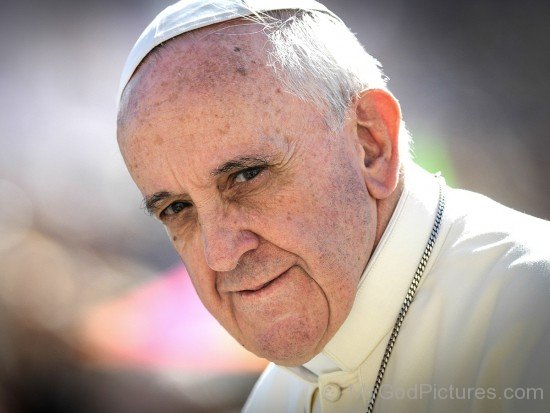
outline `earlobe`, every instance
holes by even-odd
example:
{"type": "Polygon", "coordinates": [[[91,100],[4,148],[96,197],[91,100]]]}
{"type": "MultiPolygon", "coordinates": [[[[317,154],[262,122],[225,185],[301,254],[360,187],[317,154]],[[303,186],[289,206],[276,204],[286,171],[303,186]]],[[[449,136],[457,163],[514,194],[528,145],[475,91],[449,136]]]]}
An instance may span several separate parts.
{"type": "Polygon", "coordinates": [[[396,99],[387,91],[379,89],[372,89],[361,92],[355,101],[356,131],[357,143],[362,150],[362,169],[367,187],[372,196],[377,199],[383,199],[389,197],[397,187],[400,161],[399,152],[399,136],[401,117],[400,107],[396,99]]]}

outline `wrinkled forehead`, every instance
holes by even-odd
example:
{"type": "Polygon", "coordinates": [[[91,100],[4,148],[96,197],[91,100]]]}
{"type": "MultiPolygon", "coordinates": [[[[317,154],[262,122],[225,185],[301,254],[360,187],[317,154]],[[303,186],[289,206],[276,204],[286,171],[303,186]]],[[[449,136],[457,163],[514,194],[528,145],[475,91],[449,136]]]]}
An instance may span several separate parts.
{"type": "Polygon", "coordinates": [[[233,159],[256,157],[282,160],[290,147],[303,136],[325,135],[324,119],[317,108],[285,90],[272,68],[267,66],[268,40],[257,24],[236,22],[229,26],[224,26],[176,38],[147,58],[133,77],[125,91],[121,105],[118,134],[120,148],[131,175],[144,195],[164,190],[172,192],[190,191],[192,187],[206,187],[211,180],[211,171],[233,159]]]}
{"type": "Polygon", "coordinates": [[[324,131],[324,119],[318,109],[287,92],[272,68],[268,66],[269,42],[260,25],[241,20],[222,24],[176,38],[157,50],[146,59],[128,84],[121,101],[118,129],[118,138],[121,151],[131,174],[142,190],[155,185],[161,179],[156,175],[170,162],[187,166],[179,175],[197,174],[216,167],[228,157],[251,156],[275,147],[284,147],[291,137],[309,136],[315,133],[315,129],[324,131]]]}
{"type": "Polygon", "coordinates": [[[225,92],[233,87],[238,94],[244,94],[249,87],[259,87],[277,82],[272,69],[268,67],[267,60],[269,45],[267,38],[262,30],[263,26],[244,19],[239,19],[214,25],[181,35],[154,49],[142,62],[130,80],[122,95],[119,113],[119,128],[126,126],[128,121],[137,116],[142,118],[150,113],[150,108],[166,103],[174,103],[183,94],[202,96],[225,92]]]}

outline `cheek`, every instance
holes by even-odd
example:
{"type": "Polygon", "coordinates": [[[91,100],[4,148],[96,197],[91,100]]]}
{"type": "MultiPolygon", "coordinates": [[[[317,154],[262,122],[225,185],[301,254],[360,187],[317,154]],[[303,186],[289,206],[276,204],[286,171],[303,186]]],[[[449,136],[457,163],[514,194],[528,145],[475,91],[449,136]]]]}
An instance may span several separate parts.
{"type": "Polygon", "coordinates": [[[276,231],[280,233],[279,240],[283,240],[291,252],[298,253],[304,258],[316,254],[315,260],[327,261],[325,260],[354,261],[358,260],[358,256],[364,256],[369,242],[369,234],[375,226],[375,214],[372,214],[373,206],[366,190],[358,180],[336,181],[327,179],[324,186],[317,182],[298,185],[296,190],[283,196],[277,197],[277,202],[272,204],[270,226],[265,228],[265,232],[276,231]]]}
{"type": "Polygon", "coordinates": [[[334,161],[331,166],[319,172],[312,181],[311,175],[291,183],[293,189],[275,198],[269,213],[270,219],[263,221],[271,224],[265,228],[266,233],[271,230],[272,242],[279,242],[278,246],[300,257],[304,262],[305,268],[326,293],[329,302],[337,313],[346,313],[352,305],[358,283],[372,249],[376,225],[376,204],[370,196],[359,172],[334,161]]]}

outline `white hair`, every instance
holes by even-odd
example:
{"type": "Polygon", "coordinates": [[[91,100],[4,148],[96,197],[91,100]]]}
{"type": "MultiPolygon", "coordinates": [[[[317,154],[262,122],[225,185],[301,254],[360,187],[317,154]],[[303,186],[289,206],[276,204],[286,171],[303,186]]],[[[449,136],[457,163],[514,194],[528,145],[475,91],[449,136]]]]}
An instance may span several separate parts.
{"type": "MultiPolygon", "coordinates": [[[[268,62],[287,91],[306,101],[313,102],[324,115],[327,126],[334,132],[340,131],[345,123],[353,99],[362,91],[375,88],[387,90],[387,78],[382,72],[380,62],[367,53],[356,37],[342,21],[333,15],[318,11],[289,10],[267,12],[247,17],[252,21],[262,24],[271,46],[268,55],[268,62]]],[[[410,159],[410,134],[401,120],[400,137],[400,150],[402,161],[410,159]]]]}

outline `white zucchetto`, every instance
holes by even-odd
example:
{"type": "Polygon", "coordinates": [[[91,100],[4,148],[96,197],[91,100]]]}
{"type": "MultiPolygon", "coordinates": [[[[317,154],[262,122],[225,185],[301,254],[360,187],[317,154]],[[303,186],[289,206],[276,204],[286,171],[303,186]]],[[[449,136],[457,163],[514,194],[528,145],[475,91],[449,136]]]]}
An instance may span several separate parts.
{"type": "Polygon", "coordinates": [[[334,16],[326,7],[314,0],[212,0],[208,1],[202,0],[181,0],[160,12],[143,32],[133,47],[124,66],[120,81],[117,101],[119,102],[123,91],[141,61],[159,44],[179,35],[190,31],[211,25],[263,12],[288,9],[293,10],[312,10],[325,12],[334,16]]]}

